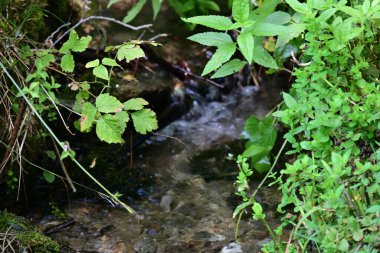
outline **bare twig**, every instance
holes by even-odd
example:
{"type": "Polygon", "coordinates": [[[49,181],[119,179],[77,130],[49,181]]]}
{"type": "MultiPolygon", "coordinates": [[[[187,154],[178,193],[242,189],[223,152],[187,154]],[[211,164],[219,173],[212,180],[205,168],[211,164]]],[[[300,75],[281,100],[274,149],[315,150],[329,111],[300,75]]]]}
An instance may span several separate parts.
{"type": "Polygon", "coordinates": [[[74,193],[77,191],[68,173],[65,165],[61,159],[60,158],[60,153],[57,146],[55,142],[53,140],[53,144],[57,157],[57,158],[59,161],[61,167],[67,180],[67,181],[71,188],[74,193]]]}
{"type": "Polygon", "coordinates": [[[312,62],[313,61],[310,61],[306,63],[302,63],[297,60],[295,56],[293,51],[291,51],[291,53],[292,61],[298,65],[298,66],[303,67],[309,66],[312,62]]]}
{"type": "Polygon", "coordinates": [[[82,19],[79,22],[69,29],[63,34],[57,40],[53,42],[49,48],[51,49],[66,36],[73,30],[75,29],[83,23],[87,22],[87,21],[95,19],[98,20],[105,20],[110,21],[130,29],[135,30],[139,30],[147,28],[152,26],[152,24],[147,24],[139,26],[133,26],[122,22],[116,19],[108,17],[100,16],[89,16],[89,17],[82,19]]]}
{"type": "Polygon", "coordinates": [[[45,42],[46,46],[48,43],[51,43],[55,35],[56,34],[63,28],[67,26],[71,25],[71,23],[67,23],[65,24],[64,24],[59,27],[50,35],[46,38],[45,42]]]}

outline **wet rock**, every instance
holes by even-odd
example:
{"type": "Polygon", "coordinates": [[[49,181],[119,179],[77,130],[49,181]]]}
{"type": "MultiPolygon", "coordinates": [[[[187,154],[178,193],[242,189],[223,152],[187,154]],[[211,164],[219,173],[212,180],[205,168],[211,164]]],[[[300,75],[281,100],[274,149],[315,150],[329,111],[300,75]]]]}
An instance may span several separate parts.
{"type": "Polygon", "coordinates": [[[168,191],[166,195],[162,196],[160,203],[160,207],[166,212],[170,212],[171,208],[170,206],[173,201],[173,196],[174,192],[172,191],[168,191]]]}
{"type": "Polygon", "coordinates": [[[227,246],[223,247],[223,249],[219,252],[222,253],[243,253],[241,245],[240,245],[236,243],[233,242],[231,243],[227,246]]]}

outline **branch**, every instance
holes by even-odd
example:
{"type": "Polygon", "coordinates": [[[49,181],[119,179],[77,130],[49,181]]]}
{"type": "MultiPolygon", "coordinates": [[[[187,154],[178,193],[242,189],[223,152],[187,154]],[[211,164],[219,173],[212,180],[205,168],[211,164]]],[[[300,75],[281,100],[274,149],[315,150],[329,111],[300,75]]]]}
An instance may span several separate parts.
{"type": "Polygon", "coordinates": [[[80,26],[81,24],[93,19],[100,20],[105,20],[110,21],[125,27],[129,29],[136,30],[138,30],[150,27],[153,25],[151,24],[147,24],[139,26],[133,26],[122,22],[113,18],[101,16],[89,16],[89,17],[82,19],[79,22],[69,29],[53,43],[52,42],[51,46],[48,48],[51,49],[66,36],[73,30],[80,26]]]}

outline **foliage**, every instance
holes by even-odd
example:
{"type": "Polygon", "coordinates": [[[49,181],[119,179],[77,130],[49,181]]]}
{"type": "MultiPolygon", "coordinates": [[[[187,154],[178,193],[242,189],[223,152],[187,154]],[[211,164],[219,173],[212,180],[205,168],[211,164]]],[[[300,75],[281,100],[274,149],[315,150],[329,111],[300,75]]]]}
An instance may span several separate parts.
{"type": "MultiPolygon", "coordinates": [[[[366,0],[358,4],[349,4],[345,1],[309,1],[302,3],[295,0],[286,0],[299,19],[298,26],[305,28],[304,37],[305,49],[302,56],[300,66],[294,73],[296,80],[289,93],[283,93],[284,103],[281,109],[272,114],[288,129],[284,137],[292,148],[286,153],[294,158],[279,174],[270,174],[282,193],[282,200],[278,208],[279,212],[284,213],[283,223],[272,235],[273,241],[263,247],[263,252],[283,252],[286,244],[286,252],[377,252],[380,244],[379,228],[380,167],[380,119],[379,115],[380,103],[379,79],[380,75],[378,56],[380,51],[379,44],[380,2],[366,0]],[[283,235],[282,228],[288,225],[292,228],[289,239],[282,243],[278,243],[278,237],[283,235]]],[[[235,216],[248,206],[256,207],[253,211],[255,217],[262,213],[261,207],[254,202],[254,194],[249,194],[248,178],[253,172],[248,166],[246,158],[238,157],[240,171],[237,180],[237,194],[243,197],[244,202],[235,210],[235,216]]],[[[261,122],[251,117],[246,123],[254,125],[253,137],[261,135],[265,120],[261,122]]],[[[243,155],[255,154],[262,143],[258,142],[253,147],[249,145],[243,155]]],[[[282,39],[279,35],[277,43],[282,39]]]]}
{"type": "MultiPolygon", "coordinates": [[[[17,216],[13,214],[6,211],[0,211],[0,231],[7,231],[7,234],[3,236],[9,238],[7,239],[12,246],[17,249],[18,248],[21,252],[23,249],[27,249],[33,252],[49,253],[52,252],[60,252],[60,247],[57,242],[44,235],[40,232],[31,226],[29,222],[25,219],[17,216]]],[[[4,249],[4,252],[11,252],[10,247],[8,247],[8,251],[4,248],[0,247],[0,249],[4,249]]],[[[7,245],[7,241],[4,241],[3,247],[7,245]]]]}
{"type": "MultiPolygon", "coordinates": [[[[207,14],[213,11],[221,11],[218,5],[215,1],[207,0],[168,0],[169,5],[173,8],[180,17],[189,17],[200,14],[207,14]]],[[[135,19],[137,15],[141,12],[148,0],[138,0],[128,12],[126,16],[124,17],[123,22],[128,23],[135,19]]],[[[153,0],[151,1],[153,13],[153,19],[155,19],[159,13],[163,0],[153,0]]],[[[122,0],[109,0],[108,7],[120,1],[122,0]]],[[[194,29],[195,25],[191,24],[187,24],[188,28],[194,29]]]]}
{"type": "Polygon", "coordinates": [[[276,60],[272,57],[264,46],[263,41],[265,36],[278,36],[276,47],[281,48],[288,42],[299,35],[303,30],[301,25],[290,23],[292,18],[288,13],[280,11],[274,12],[275,8],[281,2],[278,0],[267,1],[257,8],[253,8],[248,0],[234,0],[232,6],[232,20],[228,17],[212,15],[206,16],[199,16],[188,18],[182,18],[186,22],[202,25],[219,31],[221,32],[207,32],[193,35],[187,38],[203,45],[217,47],[216,51],[206,65],[202,74],[203,75],[216,71],[210,78],[214,78],[226,76],[241,70],[245,64],[251,64],[254,62],[268,68],[275,69],[279,68],[276,60]],[[236,52],[237,48],[242,55],[245,61],[238,59],[231,59],[236,52]],[[232,38],[230,34],[236,34],[237,36],[232,38]],[[226,31],[231,31],[229,35],[226,31]]]}

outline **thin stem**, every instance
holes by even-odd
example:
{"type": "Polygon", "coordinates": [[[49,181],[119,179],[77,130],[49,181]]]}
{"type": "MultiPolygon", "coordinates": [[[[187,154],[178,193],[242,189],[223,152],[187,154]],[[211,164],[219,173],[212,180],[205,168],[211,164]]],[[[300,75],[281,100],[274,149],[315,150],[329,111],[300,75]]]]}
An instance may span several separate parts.
{"type": "Polygon", "coordinates": [[[267,221],[266,221],[264,217],[262,220],[265,226],[269,232],[274,242],[280,251],[280,252],[284,252],[284,250],[282,246],[281,241],[279,241],[277,237],[267,221]]]}

